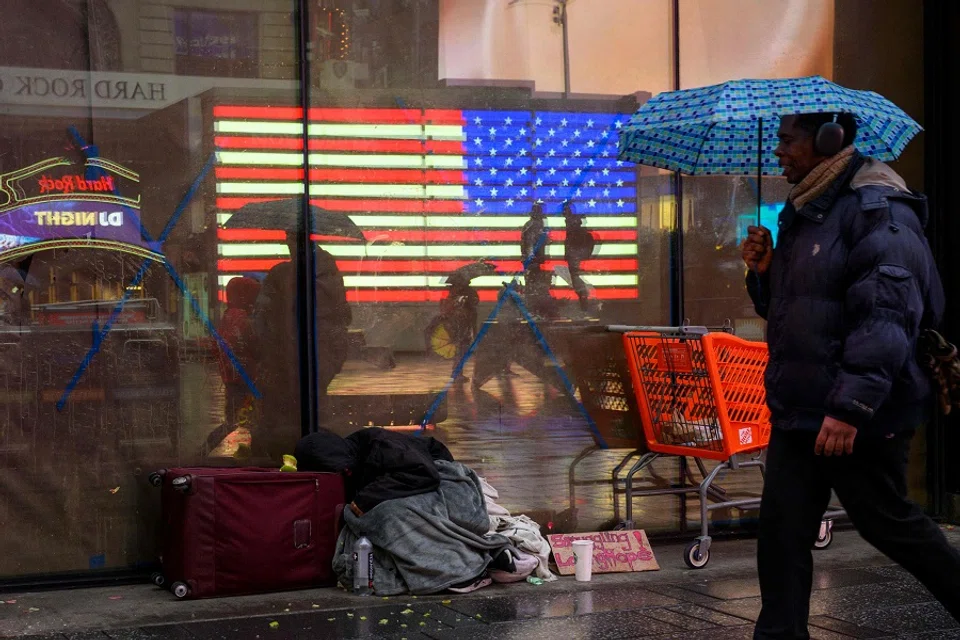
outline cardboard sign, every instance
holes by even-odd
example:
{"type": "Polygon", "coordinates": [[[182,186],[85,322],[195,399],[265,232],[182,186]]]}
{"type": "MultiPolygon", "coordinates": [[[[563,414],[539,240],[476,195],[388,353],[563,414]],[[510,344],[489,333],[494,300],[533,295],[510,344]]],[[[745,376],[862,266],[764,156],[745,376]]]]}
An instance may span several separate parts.
{"type": "Polygon", "coordinates": [[[626,530],[589,533],[569,534],[553,534],[547,536],[551,545],[560,575],[571,575],[575,573],[575,560],[572,544],[575,540],[589,540],[593,542],[593,573],[630,572],[659,570],[659,566],[643,530],[626,530]]]}

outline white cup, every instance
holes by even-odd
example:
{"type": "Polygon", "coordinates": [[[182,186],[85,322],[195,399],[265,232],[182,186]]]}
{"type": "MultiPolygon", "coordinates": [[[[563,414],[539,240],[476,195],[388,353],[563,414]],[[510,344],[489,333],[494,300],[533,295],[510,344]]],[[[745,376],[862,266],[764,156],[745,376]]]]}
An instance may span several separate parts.
{"type": "Polygon", "coordinates": [[[575,540],[572,544],[575,561],[575,575],[577,581],[591,581],[592,571],[593,549],[593,541],[587,540],[575,540]]]}

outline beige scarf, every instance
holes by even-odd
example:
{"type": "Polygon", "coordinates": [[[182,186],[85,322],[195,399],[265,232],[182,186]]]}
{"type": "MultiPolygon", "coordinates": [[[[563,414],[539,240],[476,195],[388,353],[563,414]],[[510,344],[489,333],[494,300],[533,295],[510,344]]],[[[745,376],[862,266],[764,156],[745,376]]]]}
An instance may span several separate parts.
{"type": "Polygon", "coordinates": [[[798,184],[792,189],[789,198],[798,211],[806,204],[814,200],[825,192],[829,187],[849,166],[854,154],[854,148],[851,144],[837,154],[824,160],[818,165],[798,184]]]}

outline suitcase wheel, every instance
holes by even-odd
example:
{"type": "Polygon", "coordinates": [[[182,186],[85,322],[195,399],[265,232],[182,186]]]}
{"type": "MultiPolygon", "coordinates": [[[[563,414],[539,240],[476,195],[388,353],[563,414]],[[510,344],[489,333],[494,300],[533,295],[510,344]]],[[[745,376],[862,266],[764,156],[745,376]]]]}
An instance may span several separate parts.
{"type": "Polygon", "coordinates": [[[190,589],[186,583],[181,582],[177,582],[172,585],[172,591],[175,596],[180,599],[186,598],[190,593],[190,589]]]}
{"type": "Polygon", "coordinates": [[[158,572],[154,572],[151,576],[151,582],[159,587],[163,587],[165,583],[165,579],[163,575],[158,572]]]}
{"type": "Polygon", "coordinates": [[[160,487],[162,484],[163,474],[160,472],[153,472],[148,476],[148,480],[151,485],[155,487],[160,487]]]}

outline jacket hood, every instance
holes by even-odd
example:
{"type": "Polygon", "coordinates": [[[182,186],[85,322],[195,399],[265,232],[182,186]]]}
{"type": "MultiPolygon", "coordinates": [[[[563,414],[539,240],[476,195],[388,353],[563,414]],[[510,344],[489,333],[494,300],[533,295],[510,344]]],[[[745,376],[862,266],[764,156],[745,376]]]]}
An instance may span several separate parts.
{"type": "Polygon", "coordinates": [[[865,158],[861,167],[852,178],[850,185],[855,191],[866,186],[880,186],[892,188],[905,193],[910,193],[904,179],[888,165],[873,158],[865,158]]]}

